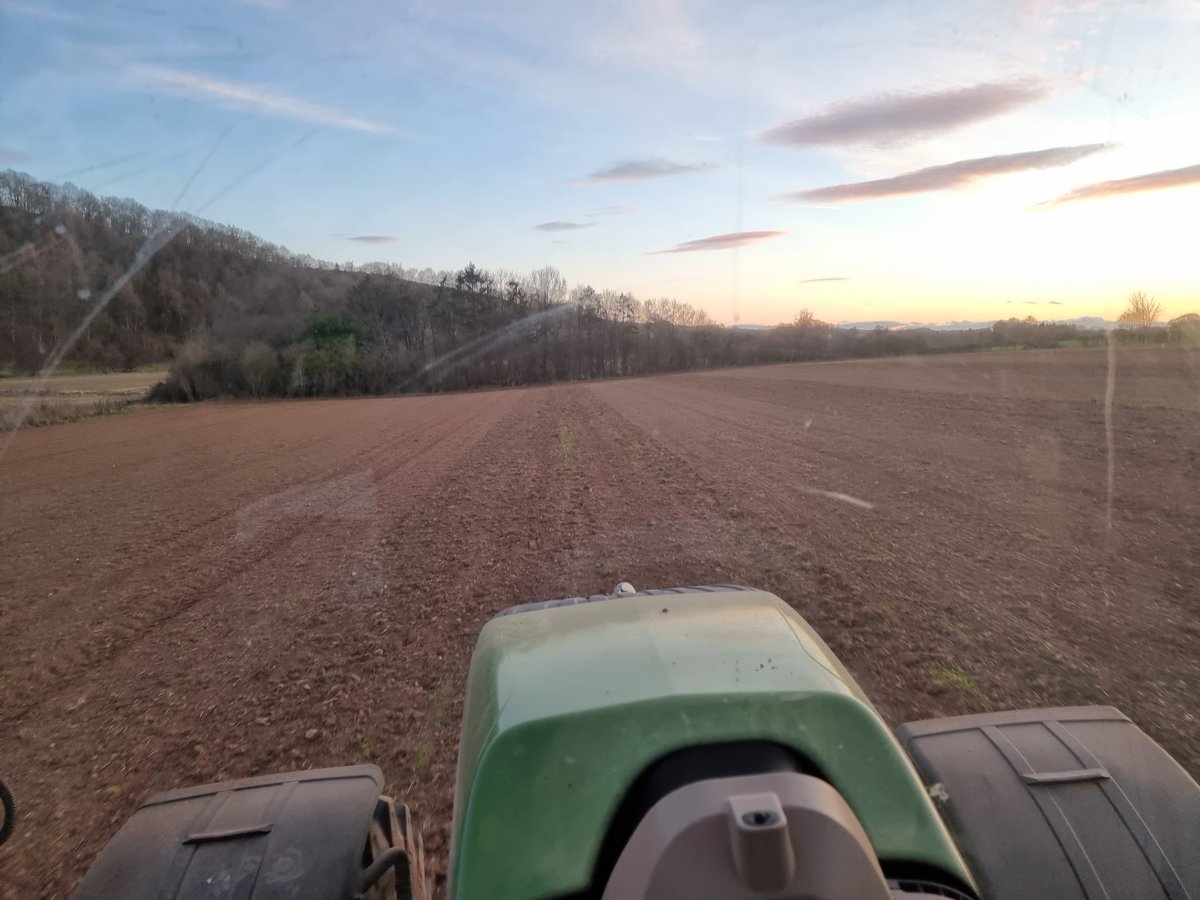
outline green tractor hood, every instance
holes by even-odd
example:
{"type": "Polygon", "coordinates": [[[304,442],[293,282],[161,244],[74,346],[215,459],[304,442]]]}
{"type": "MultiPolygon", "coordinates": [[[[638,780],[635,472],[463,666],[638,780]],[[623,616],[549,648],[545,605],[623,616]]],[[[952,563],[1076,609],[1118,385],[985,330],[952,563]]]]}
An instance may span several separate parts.
{"type": "Polygon", "coordinates": [[[514,608],[486,624],[471,663],[459,757],[450,876],[453,895],[460,898],[520,898],[564,896],[593,889],[597,857],[619,804],[639,775],[667,754],[689,747],[735,741],[769,741],[788,747],[841,793],[862,824],[880,861],[937,869],[968,885],[973,882],[908,758],[848,672],[806,622],[780,599],[766,592],[722,586],[593,598],[514,608]]]}

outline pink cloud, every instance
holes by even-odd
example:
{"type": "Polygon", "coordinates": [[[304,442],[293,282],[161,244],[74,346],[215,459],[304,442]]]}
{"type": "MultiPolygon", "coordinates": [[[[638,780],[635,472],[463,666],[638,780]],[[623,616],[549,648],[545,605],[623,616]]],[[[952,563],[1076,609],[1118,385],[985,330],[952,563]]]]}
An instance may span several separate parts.
{"type": "Polygon", "coordinates": [[[777,125],[761,133],[761,139],[769,143],[795,147],[895,140],[945,131],[990,118],[1047,98],[1053,91],[1049,85],[1038,81],[1012,81],[999,83],[987,83],[924,94],[892,94],[856,100],[835,105],[820,113],[777,125]]]}
{"type": "Polygon", "coordinates": [[[1078,188],[1049,201],[1044,202],[1039,206],[1056,206],[1075,201],[1095,199],[1152,191],[1163,190],[1200,183],[1200,164],[1182,168],[1162,171],[1127,178],[1094,183],[1078,188]]]}
{"type": "Polygon", "coordinates": [[[591,173],[578,181],[596,184],[627,181],[639,181],[705,171],[715,167],[710,163],[682,163],[660,158],[647,158],[622,161],[591,173]]]}
{"type": "Polygon", "coordinates": [[[661,254],[719,250],[731,249],[775,238],[787,233],[783,231],[749,231],[723,234],[681,243],[672,248],[658,251],[652,251],[652,254],[661,254]]]}
{"type": "Polygon", "coordinates": [[[885,179],[835,185],[785,194],[783,199],[799,202],[840,203],[879,199],[962,187],[981,180],[1017,172],[1066,165],[1110,147],[1106,144],[1089,144],[963,160],[943,165],[924,168],[885,179]]]}

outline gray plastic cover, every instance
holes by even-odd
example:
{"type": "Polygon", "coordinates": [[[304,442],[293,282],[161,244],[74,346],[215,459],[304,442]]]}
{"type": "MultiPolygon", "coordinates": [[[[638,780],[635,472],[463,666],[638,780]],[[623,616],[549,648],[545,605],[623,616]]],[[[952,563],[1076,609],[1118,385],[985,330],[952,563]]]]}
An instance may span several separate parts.
{"type": "Polygon", "coordinates": [[[988,900],[1041,897],[1062,900],[1110,898],[1200,898],[1200,788],[1166,752],[1117,710],[1107,707],[1079,707],[984,714],[911,723],[897,729],[898,737],[915,764],[988,900]]]}
{"type": "Polygon", "coordinates": [[[865,832],[842,796],[825,781],[790,771],[694,781],[662,797],[643,817],[619,857],[602,895],[607,900],[695,900],[699,898],[804,898],[808,900],[889,900],[892,896],[865,832]]]}
{"type": "Polygon", "coordinates": [[[278,898],[350,898],[356,890],[371,818],[384,781],[377,766],[363,765],[281,774],[172,791],[153,796],[125,824],[99,855],[74,894],[76,900],[100,898],[179,900],[220,897],[232,900],[264,900],[278,898]]]}

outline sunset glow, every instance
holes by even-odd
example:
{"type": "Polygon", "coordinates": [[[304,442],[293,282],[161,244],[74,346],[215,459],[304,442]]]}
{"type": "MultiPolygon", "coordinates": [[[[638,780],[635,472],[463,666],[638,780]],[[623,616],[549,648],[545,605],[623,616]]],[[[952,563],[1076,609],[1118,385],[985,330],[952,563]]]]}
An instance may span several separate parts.
{"type": "Polygon", "coordinates": [[[0,112],[0,167],[157,207],[195,212],[321,259],[455,269],[468,263],[523,272],[550,263],[572,282],[694,302],[722,322],[776,324],[806,306],[826,321],[987,321],[1012,316],[1114,318],[1129,291],[1142,290],[1159,298],[1168,317],[1200,308],[1194,214],[1200,195],[1200,54],[1195,52],[1200,6],[1184,0],[1129,5],[1110,2],[936,3],[911,6],[642,0],[596,4],[437,2],[326,4],[268,0],[163,9],[0,1],[0,69],[6,89],[0,112]]]}

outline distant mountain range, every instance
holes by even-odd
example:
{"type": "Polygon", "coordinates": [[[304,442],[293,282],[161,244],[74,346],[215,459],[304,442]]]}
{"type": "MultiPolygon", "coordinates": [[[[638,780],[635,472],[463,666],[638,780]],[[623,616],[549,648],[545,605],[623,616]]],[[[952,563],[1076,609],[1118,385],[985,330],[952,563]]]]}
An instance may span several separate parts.
{"type": "MultiPolygon", "coordinates": [[[[960,320],[938,323],[890,320],[859,321],[838,323],[834,327],[842,329],[873,330],[879,328],[890,330],[903,330],[924,329],[938,331],[959,331],[991,328],[997,319],[987,320],[960,320]]],[[[1083,316],[1066,319],[1046,319],[1048,323],[1072,325],[1087,329],[1107,330],[1118,326],[1117,322],[1094,316],[1083,316]]],[[[767,330],[774,326],[752,323],[737,323],[727,327],[735,330],[754,331],[767,330]]]]}
{"type": "MultiPolygon", "coordinates": [[[[893,330],[925,329],[939,331],[955,331],[990,328],[996,319],[982,321],[959,320],[941,323],[907,322],[892,320],[864,321],[839,323],[837,328],[868,330],[878,328],[893,330]]],[[[1083,316],[1074,318],[1046,320],[1059,324],[1075,325],[1082,328],[1104,330],[1116,327],[1118,323],[1094,316],[1083,316]]]]}

